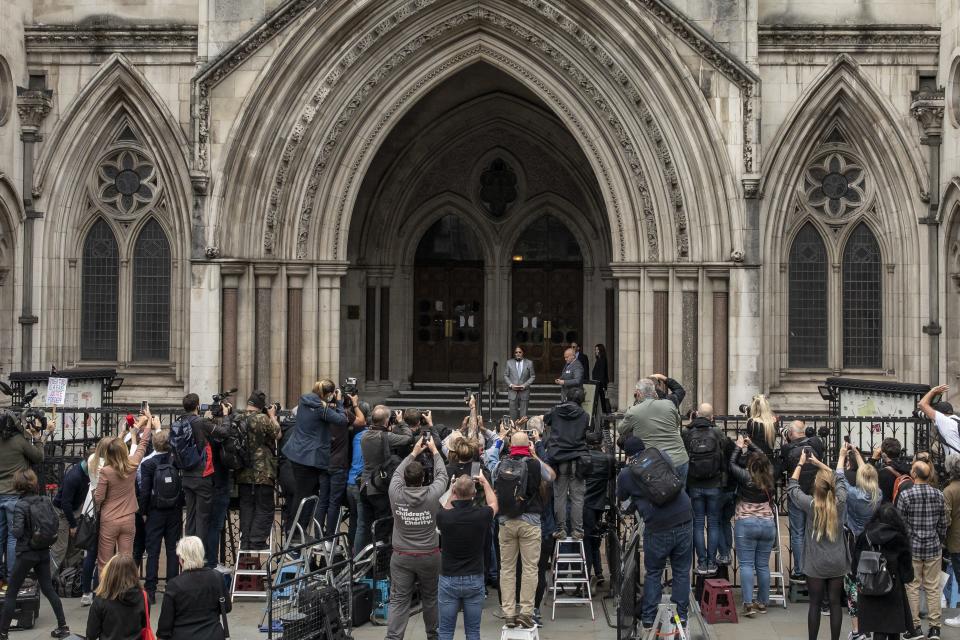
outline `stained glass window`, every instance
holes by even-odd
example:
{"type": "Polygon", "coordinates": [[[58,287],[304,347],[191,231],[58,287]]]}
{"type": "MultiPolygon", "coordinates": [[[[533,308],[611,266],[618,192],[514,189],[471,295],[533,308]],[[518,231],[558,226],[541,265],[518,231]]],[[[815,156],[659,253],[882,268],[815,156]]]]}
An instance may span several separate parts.
{"type": "Polygon", "coordinates": [[[96,222],[88,233],[83,245],[82,260],[81,349],[81,358],[88,360],[117,360],[119,254],[116,240],[108,224],[102,219],[96,222]]]}
{"type": "Polygon", "coordinates": [[[154,220],[150,220],[141,231],[134,247],[132,296],[133,306],[132,313],[133,319],[132,350],[133,360],[167,360],[169,356],[170,318],[171,255],[168,241],[160,225],[154,220]]]}
{"type": "Polygon", "coordinates": [[[881,258],[879,246],[875,236],[866,224],[860,223],[848,239],[843,255],[843,360],[845,368],[882,368],[882,309],[881,258]]]}
{"type": "Polygon", "coordinates": [[[789,366],[795,368],[822,368],[827,366],[828,348],[827,260],[825,245],[819,233],[811,223],[807,223],[794,238],[789,257],[789,366]]]}

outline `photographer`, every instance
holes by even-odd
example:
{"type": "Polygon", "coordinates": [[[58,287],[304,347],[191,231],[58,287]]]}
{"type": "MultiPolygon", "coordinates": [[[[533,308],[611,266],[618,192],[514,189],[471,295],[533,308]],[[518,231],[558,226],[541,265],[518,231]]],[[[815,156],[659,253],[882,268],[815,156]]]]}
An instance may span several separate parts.
{"type": "Polygon", "coordinates": [[[36,421],[31,422],[34,428],[23,429],[19,418],[11,411],[3,410],[0,414],[0,542],[4,545],[6,553],[6,577],[11,577],[14,565],[16,540],[12,531],[15,508],[19,495],[14,486],[14,473],[29,470],[33,464],[39,464],[44,460],[43,439],[55,428],[52,421],[44,432],[39,429],[42,424],[36,421]]]}
{"type": "Polygon", "coordinates": [[[379,480],[374,483],[374,475],[385,475],[389,472],[388,478],[393,477],[390,461],[395,449],[408,446],[413,442],[413,436],[394,433],[389,431],[390,409],[383,405],[378,405],[372,410],[370,426],[359,440],[363,459],[363,471],[361,475],[360,504],[360,520],[363,526],[358,526],[354,547],[358,551],[372,540],[372,531],[375,521],[390,517],[390,504],[386,489],[379,480]]]}
{"type": "Polygon", "coordinates": [[[667,385],[659,377],[655,380],[649,377],[639,379],[634,391],[635,404],[625,412],[623,421],[618,427],[618,441],[622,441],[631,435],[640,439],[649,447],[657,449],[669,455],[682,483],[686,484],[689,458],[680,433],[681,418],[677,408],[676,398],[683,399],[684,393],[678,382],[666,397],[660,398],[657,388],[660,383],[667,385]]]}
{"type": "Polygon", "coordinates": [[[344,502],[349,471],[351,466],[350,446],[353,432],[364,428],[367,419],[360,406],[358,394],[354,393],[345,398],[345,412],[348,423],[343,425],[331,423],[331,446],[329,494],[326,501],[321,493],[317,517],[323,527],[324,535],[328,536],[337,533],[337,522],[340,516],[341,506],[344,502]]]}
{"type": "Polygon", "coordinates": [[[428,436],[416,441],[412,453],[403,460],[394,472],[389,487],[389,501],[394,520],[390,573],[391,583],[386,640],[402,640],[409,618],[409,611],[415,583],[419,583],[425,631],[428,638],[436,638],[438,622],[437,593],[440,567],[439,542],[436,517],[440,509],[439,500],[448,485],[446,470],[434,439],[428,436]],[[436,473],[433,482],[428,485],[424,468],[417,460],[423,449],[428,449],[433,458],[436,473]]]}
{"type": "MultiPolygon", "coordinates": [[[[432,419],[432,414],[431,410],[410,409],[404,411],[404,421],[411,429],[411,433],[415,440],[424,438],[428,436],[433,438],[434,442],[441,443],[443,440],[439,431],[434,425],[432,419]]],[[[432,456],[426,451],[422,451],[417,460],[423,465],[427,475],[428,482],[432,480],[434,471],[434,464],[432,456]]],[[[438,448],[445,465],[446,461],[443,451],[438,448]]]]}
{"type": "Polygon", "coordinates": [[[893,502],[895,485],[899,476],[910,476],[912,461],[902,455],[902,444],[895,438],[885,438],[880,445],[873,450],[870,461],[878,468],[878,482],[882,496],[882,502],[887,503],[893,502]]]}
{"type": "Polygon", "coordinates": [[[140,479],[138,491],[138,500],[145,524],[145,543],[147,558],[144,588],[152,605],[155,601],[161,547],[166,549],[166,580],[172,579],[179,571],[175,551],[182,532],[182,504],[183,500],[181,484],[169,450],[169,434],[165,431],[159,431],[153,437],[154,455],[145,458],[139,468],[140,479]]]}
{"type": "Polygon", "coordinates": [[[589,422],[589,416],[581,407],[584,397],[583,387],[573,387],[567,393],[566,400],[547,413],[544,418],[544,423],[550,427],[545,442],[548,457],[557,474],[554,486],[554,510],[556,522],[555,539],[567,538],[568,531],[577,540],[583,540],[583,517],[585,482],[581,459],[587,456],[586,433],[589,422]],[[567,506],[569,500],[570,506],[570,526],[567,530],[567,506]]]}
{"type": "Polygon", "coordinates": [[[654,382],[658,398],[662,400],[664,399],[669,400],[679,409],[680,405],[685,397],[686,393],[684,388],[675,380],[662,374],[656,373],[649,376],[654,382]]]}
{"type": "MultiPolygon", "coordinates": [[[[801,459],[807,460],[811,458],[811,452],[818,460],[824,457],[824,445],[821,439],[815,435],[813,427],[807,428],[803,420],[795,420],[790,425],[786,433],[787,441],[780,448],[781,468],[785,470],[788,478],[793,476],[795,470],[801,463],[801,459]],[[807,454],[806,458],[802,457],[805,450],[807,454]]],[[[793,555],[793,565],[790,582],[804,582],[804,557],[805,535],[808,523],[806,513],[795,501],[787,501],[791,547],[793,555]]],[[[813,485],[819,468],[811,462],[807,462],[800,470],[798,483],[800,491],[806,495],[812,495],[813,485]]],[[[766,441],[763,432],[754,432],[762,438],[759,442],[750,437],[751,441],[763,451],[763,445],[766,441]]]]}
{"type": "Polygon", "coordinates": [[[245,467],[237,472],[240,530],[240,549],[245,550],[257,550],[268,549],[268,540],[274,519],[274,486],[277,475],[276,445],[280,435],[280,426],[276,416],[277,410],[276,405],[266,406],[266,393],[256,390],[248,397],[246,409],[238,414],[235,419],[244,436],[245,444],[245,467]]]}
{"type": "MultiPolygon", "coordinates": [[[[315,495],[328,499],[330,478],[329,473],[331,449],[331,425],[347,426],[348,419],[344,411],[342,395],[332,380],[324,379],[316,382],[311,392],[303,395],[299,401],[294,432],[282,450],[291,465],[296,485],[294,496],[294,514],[304,498],[315,495]]],[[[300,517],[300,524],[306,532],[313,513],[303,512],[300,517]]]]}

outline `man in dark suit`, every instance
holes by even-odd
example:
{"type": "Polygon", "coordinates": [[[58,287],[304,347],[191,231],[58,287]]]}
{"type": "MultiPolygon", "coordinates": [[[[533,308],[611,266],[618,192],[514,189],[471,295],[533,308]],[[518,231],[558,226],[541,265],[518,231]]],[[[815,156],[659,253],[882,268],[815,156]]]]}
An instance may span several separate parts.
{"type": "Polygon", "coordinates": [[[565,403],[569,391],[574,388],[582,388],[585,372],[581,363],[577,361],[575,353],[572,348],[567,348],[564,353],[564,358],[566,363],[559,378],[555,379],[555,383],[561,387],[561,401],[565,403]]]}
{"type": "Polygon", "coordinates": [[[506,363],[504,371],[504,381],[508,389],[508,398],[510,410],[510,417],[514,420],[527,415],[527,411],[531,387],[535,380],[535,373],[532,361],[524,357],[525,353],[522,347],[518,345],[514,350],[514,358],[506,363]]]}
{"type": "Polygon", "coordinates": [[[584,379],[587,380],[590,372],[589,362],[588,357],[583,352],[579,343],[573,341],[569,346],[574,350],[575,356],[577,360],[582,366],[584,373],[584,379]]]}

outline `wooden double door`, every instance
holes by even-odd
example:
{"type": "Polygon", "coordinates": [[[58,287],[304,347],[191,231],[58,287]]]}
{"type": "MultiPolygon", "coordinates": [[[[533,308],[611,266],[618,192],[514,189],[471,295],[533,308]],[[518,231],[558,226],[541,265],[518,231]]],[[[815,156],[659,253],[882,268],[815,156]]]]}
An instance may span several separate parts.
{"type": "Polygon", "coordinates": [[[484,327],[483,321],[484,273],[482,265],[432,266],[417,265],[415,269],[414,286],[415,305],[414,322],[414,380],[418,382],[446,382],[476,385],[485,371],[483,359],[484,327]]]}
{"type": "MultiPolygon", "coordinates": [[[[527,358],[533,362],[538,382],[550,382],[559,376],[564,365],[563,352],[571,341],[582,342],[583,302],[583,270],[579,264],[562,263],[558,264],[516,264],[512,269],[511,348],[517,344],[523,346],[527,358]]],[[[585,372],[587,379],[591,372],[585,372]]]]}

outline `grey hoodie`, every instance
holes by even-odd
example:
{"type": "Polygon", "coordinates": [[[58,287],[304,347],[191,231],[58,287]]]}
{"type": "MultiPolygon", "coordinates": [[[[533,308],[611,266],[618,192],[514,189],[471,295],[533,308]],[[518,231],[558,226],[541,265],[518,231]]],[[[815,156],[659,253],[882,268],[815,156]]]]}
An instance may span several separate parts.
{"type": "Polygon", "coordinates": [[[392,543],[395,551],[418,552],[429,552],[439,548],[439,536],[437,531],[436,516],[441,508],[439,499],[447,489],[448,477],[442,458],[439,453],[434,456],[434,480],[430,486],[407,487],[404,480],[404,470],[414,459],[412,455],[405,457],[393,475],[388,492],[394,520],[392,543]]]}

